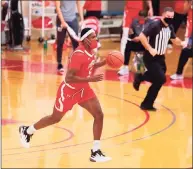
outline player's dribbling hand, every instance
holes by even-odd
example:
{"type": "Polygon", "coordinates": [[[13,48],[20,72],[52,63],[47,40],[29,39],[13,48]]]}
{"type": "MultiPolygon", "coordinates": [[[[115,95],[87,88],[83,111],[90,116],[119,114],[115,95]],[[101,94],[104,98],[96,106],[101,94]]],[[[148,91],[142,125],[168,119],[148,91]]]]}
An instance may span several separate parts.
{"type": "Polygon", "coordinates": [[[91,79],[88,81],[92,82],[96,82],[101,81],[104,79],[104,74],[97,74],[99,75],[95,75],[89,78],[91,79]]]}
{"type": "Polygon", "coordinates": [[[149,53],[153,56],[155,56],[157,54],[157,50],[153,48],[152,47],[149,51],[149,53]]]}

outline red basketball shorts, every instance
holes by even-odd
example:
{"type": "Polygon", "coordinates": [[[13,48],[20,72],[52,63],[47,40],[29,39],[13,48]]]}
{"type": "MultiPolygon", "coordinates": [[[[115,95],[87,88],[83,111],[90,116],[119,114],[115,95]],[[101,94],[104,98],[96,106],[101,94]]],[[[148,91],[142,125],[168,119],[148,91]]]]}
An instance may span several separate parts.
{"type": "Polygon", "coordinates": [[[62,82],[59,87],[57,93],[56,99],[55,101],[54,110],[58,111],[59,112],[65,113],[70,110],[71,110],[74,105],[78,103],[78,104],[86,101],[92,98],[96,97],[96,96],[93,90],[90,88],[73,89],[73,88],[64,82],[62,82]]]}

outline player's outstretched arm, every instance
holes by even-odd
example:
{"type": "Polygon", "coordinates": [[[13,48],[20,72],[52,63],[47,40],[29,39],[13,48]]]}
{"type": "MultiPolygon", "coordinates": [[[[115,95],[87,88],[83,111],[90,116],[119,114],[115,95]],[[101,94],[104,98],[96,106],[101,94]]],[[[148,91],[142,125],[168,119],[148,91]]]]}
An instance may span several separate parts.
{"type": "Polygon", "coordinates": [[[80,77],[76,75],[77,71],[76,69],[69,69],[67,72],[65,79],[65,82],[68,83],[80,83],[91,82],[95,82],[102,81],[104,77],[104,74],[94,75],[96,76],[86,77],[87,78],[80,77]]]}
{"type": "Polygon", "coordinates": [[[106,64],[106,58],[101,61],[95,63],[94,66],[95,69],[103,66],[106,64]]]}

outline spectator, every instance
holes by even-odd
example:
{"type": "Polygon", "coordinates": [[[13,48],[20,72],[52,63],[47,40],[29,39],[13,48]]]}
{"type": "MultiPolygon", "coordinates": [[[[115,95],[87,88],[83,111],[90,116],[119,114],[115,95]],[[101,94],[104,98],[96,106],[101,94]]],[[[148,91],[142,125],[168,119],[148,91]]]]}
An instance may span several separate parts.
{"type": "Polygon", "coordinates": [[[85,18],[89,17],[93,17],[93,16],[99,19],[101,18],[101,2],[102,4],[101,0],[86,0],[84,5],[83,8],[85,10],[86,10],[85,18]]]}
{"type": "MultiPolygon", "coordinates": [[[[174,6],[174,10],[175,12],[173,22],[174,31],[176,34],[178,30],[183,21],[185,21],[187,17],[187,14],[191,6],[192,0],[178,0],[173,2],[175,3],[174,6]]],[[[171,41],[169,41],[168,49],[169,48],[171,49],[172,48],[171,41]]]]}
{"type": "Polygon", "coordinates": [[[131,52],[132,51],[139,52],[143,52],[145,50],[143,46],[139,40],[139,35],[142,31],[143,30],[145,25],[149,20],[147,16],[148,16],[148,13],[146,11],[142,10],[141,10],[138,17],[134,19],[130,27],[128,38],[124,54],[124,66],[119,70],[118,74],[121,75],[125,75],[129,73],[129,70],[128,66],[130,58],[131,52]]]}
{"type": "MultiPolygon", "coordinates": [[[[128,0],[127,2],[126,0],[126,3],[124,11],[123,24],[123,28],[121,40],[121,47],[120,45],[121,52],[124,56],[125,52],[125,50],[129,33],[129,30],[133,19],[137,17],[138,17],[138,15],[139,11],[144,9],[144,7],[143,0],[136,1],[132,1],[128,0]]],[[[153,10],[151,1],[144,1],[147,3],[148,9],[148,14],[149,16],[153,16],[153,10]]],[[[125,68],[123,67],[122,66],[120,70],[125,68]]],[[[126,70],[125,71],[126,73],[126,70]]]]}
{"type": "Polygon", "coordinates": [[[179,60],[177,69],[176,74],[173,74],[170,78],[173,80],[178,80],[183,79],[183,74],[182,76],[184,68],[184,67],[190,57],[192,58],[193,56],[192,39],[192,35],[193,37],[192,32],[192,9],[189,9],[188,16],[186,31],[185,36],[185,41],[183,42],[184,48],[185,49],[182,49],[179,60]]]}
{"type": "MultiPolygon", "coordinates": [[[[63,73],[64,71],[62,63],[62,55],[64,40],[66,35],[67,29],[68,26],[72,28],[77,35],[78,35],[78,22],[76,14],[76,7],[77,7],[80,17],[81,21],[83,21],[83,13],[82,9],[80,5],[80,1],[79,0],[73,1],[67,1],[63,0],[61,1],[56,1],[56,5],[57,17],[57,58],[58,66],[57,68],[59,72],[63,73]]],[[[75,40],[70,36],[72,43],[73,50],[78,47],[78,42],[75,40]]]]}

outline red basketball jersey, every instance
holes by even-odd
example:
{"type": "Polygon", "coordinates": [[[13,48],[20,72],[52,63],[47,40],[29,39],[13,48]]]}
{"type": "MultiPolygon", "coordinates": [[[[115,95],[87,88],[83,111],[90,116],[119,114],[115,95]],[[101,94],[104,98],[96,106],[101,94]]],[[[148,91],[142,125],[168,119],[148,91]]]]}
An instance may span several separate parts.
{"type": "Polygon", "coordinates": [[[84,6],[82,7],[88,11],[101,11],[102,6],[101,2],[102,4],[101,0],[86,0],[84,6]]]}
{"type": "MultiPolygon", "coordinates": [[[[79,45],[79,46],[72,54],[69,58],[68,69],[72,68],[78,70],[76,75],[79,77],[85,78],[91,76],[93,72],[93,69],[95,61],[95,55],[88,52],[86,50],[82,44],[79,45]]],[[[68,84],[75,88],[87,88],[89,87],[89,83],[87,82],[82,82],[78,83],[74,83],[68,84]]]]}

